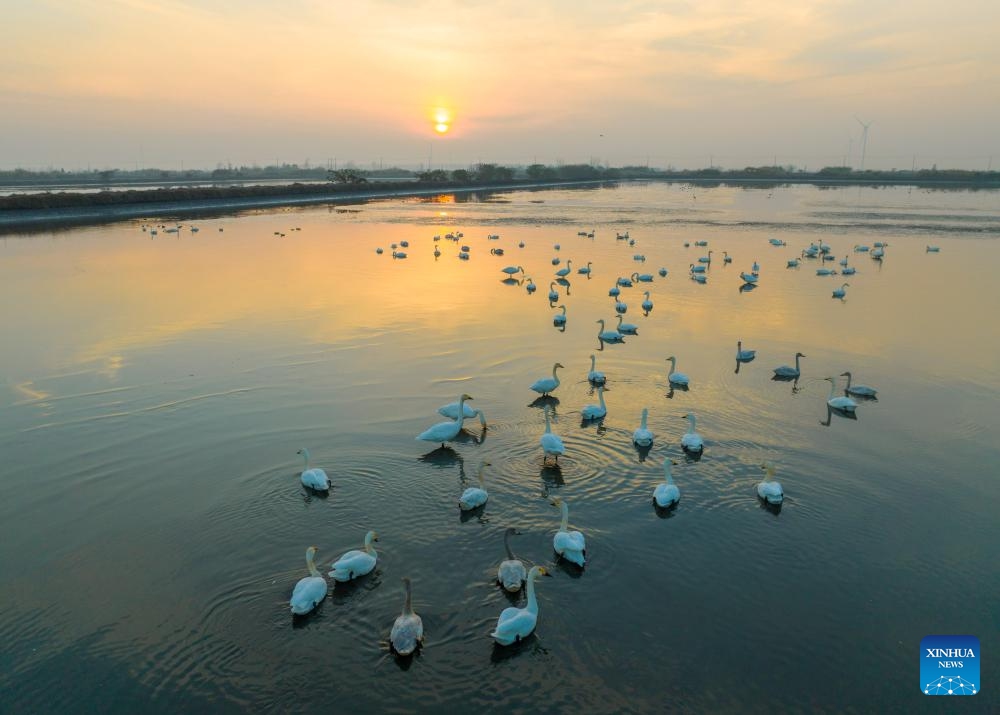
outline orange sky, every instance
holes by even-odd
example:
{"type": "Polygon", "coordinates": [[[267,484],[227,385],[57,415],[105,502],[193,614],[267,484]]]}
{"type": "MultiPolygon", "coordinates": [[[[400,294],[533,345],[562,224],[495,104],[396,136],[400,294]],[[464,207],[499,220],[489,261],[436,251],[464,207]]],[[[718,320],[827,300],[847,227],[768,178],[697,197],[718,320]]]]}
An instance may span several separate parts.
{"type": "Polygon", "coordinates": [[[341,3],[295,0],[280,3],[255,0],[36,0],[5,7],[0,42],[0,166],[112,166],[213,167],[218,163],[337,162],[461,165],[481,160],[515,163],[597,161],[687,166],[792,163],[814,167],[859,160],[860,137],[855,115],[872,121],[867,166],[931,165],[983,168],[1000,148],[994,127],[1000,125],[1000,51],[993,35],[1000,24],[1000,6],[989,1],[797,3],[775,2],[550,2],[368,1],[341,3]],[[435,132],[435,110],[446,109],[451,118],[447,134],[435,132]]]}

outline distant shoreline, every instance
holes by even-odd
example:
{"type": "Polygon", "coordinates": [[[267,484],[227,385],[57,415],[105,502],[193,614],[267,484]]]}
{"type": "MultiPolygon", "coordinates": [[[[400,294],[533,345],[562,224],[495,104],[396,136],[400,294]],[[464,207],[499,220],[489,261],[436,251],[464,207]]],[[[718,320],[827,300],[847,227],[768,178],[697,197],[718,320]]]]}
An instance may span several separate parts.
{"type": "MultiPolygon", "coordinates": [[[[100,194],[72,194],[76,205],[34,209],[5,209],[0,197],[0,234],[26,230],[37,230],[64,225],[98,224],[137,218],[153,220],[178,219],[199,216],[226,214],[238,211],[289,206],[327,205],[362,203],[370,200],[484,192],[494,192],[603,185],[617,182],[602,179],[596,180],[503,183],[492,185],[462,185],[418,186],[401,189],[399,185],[372,185],[367,188],[333,190],[321,184],[315,186],[324,192],[294,194],[285,186],[243,188],[269,189],[266,194],[251,196],[225,196],[226,189],[184,189],[184,194],[205,193],[207,198],[186,198],[179,200],[139,201],[119,203],[88,203],[87,199],[100,194]]],[[[138,192],[142,194],[156,194],[159,199],[168,188],[138,192]]]]}
{"type": "Polygon", "coordinates": [[[803,176],[794,178],[782,177],[713,176],[700,171],[697,176],[689,173],[666,174],[644,177],[601,178],[574,180],[521,180],[484,184],[449,182],[430,184],[419,182],[404,186],[399,183],[377,182],[358,186],[317,182],[280,185],[258,185],[178,187],[92,193],[43,193],[0,197],[0,235],[76,225],[91,225],[131,219],[163,220],[215,216],[248,210],[300,206],[363,203],[370,200],[484,192],[503,192],[638,182],[684,183],[704,186],[743,185],[763,188],[799,184],[844,187],[911,186],[921,188],[968,190],[1000,190],[998,183],[941,179],[834,177],[803,176]],[[17,206],[34,200],[45,204],[36,208],[17,206]]]}

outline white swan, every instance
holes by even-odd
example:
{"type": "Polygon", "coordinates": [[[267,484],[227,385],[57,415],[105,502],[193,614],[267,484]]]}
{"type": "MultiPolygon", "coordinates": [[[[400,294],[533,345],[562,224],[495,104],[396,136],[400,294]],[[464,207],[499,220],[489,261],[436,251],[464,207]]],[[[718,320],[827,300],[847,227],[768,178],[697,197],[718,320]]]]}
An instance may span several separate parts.
{"type": "Polygon", "coordinates": [[[571,273],[571,259],[567,259],[565,267],[555,272],[555,275],[561,278],[564,278],[571,273]]]}
{"type": "Polygon", "coordinates": [[[846,266],[841,271],[841,275],[847,276],[848,275],[852,275],[856,274],[856,268],[852,266],[846,266]]]}
{"type": "Polygon", "coordinates": [[[460,397],[453,421],[442,422],[434,425],[416,437],[416,439],[431,442],[440,442],[443,448],[445,442],[455,439],[462,429],[462,425],[465,418],[464,407],[465,401],[473,399],[470,395],[464,394],[460,397]]]}
{"type": "Polygon", "coordinates": [[[624,337],[618,330],[605,330],[605,322],[603,318],[596,321],[601,326],[598,335],[599,339],[605,342],[622,342],[624,337]]]}
{"type": "Polygon", "coordinates": [[[756,350],[743,350],[741,341],[738,341],[738,346],[736,356],[737,361],[749,361],[754,359],[756,354],[756,350]]]}
{"type": "Polygon", "coordinates": [[[653,444],[654,437],[653,433],[647,428],[648,408],[643,408],[640,425],[633,433],[633,443],[640,447],[649,447],[653,444]]]}
{"type": "Polygon", "coordinates": [[[744,283],[752,284],[756,284],[758,280],[758,275],[750,273],[742,272],[741,271],[740,276],[744,283]]]}
{"type": "Polygon", "coordinates": [[[523,563],[515,557],[510,547],[509,538],[517,533],[516,528],[510,527],[505,530],[504,542],[507,558],[499,564],[497,575],[497,580],[507,592],[514,593],[519,592],[526,577],[526,570],[523,563]]]}
{"type": "Polygon", "coordinates": [[[766,472],[766,476],[764,480],[757,485],[757,494],[759,498],[773,505],[780,505],[783,501],[784,496],[781,484],[774,479],[774,466],[766,462],[760,465],[766,472]]]}
{"type": "Polygon", "coordinates": [[[548,406],[545,409],[545,422],[546,426],[545,431],[539,440],[543,450],[543,465],[550,456],[554,456],[556,462],[558,465],[558,457],[565,453],[565,449],[563,443],[560,437],[552,432],[548,406]]]}
{"type": "Polygon", "coordinates": [[[800,376],[800,363],[799,361],[801,357],[807,357],[798,351],[795,355],[795,368],[785,365],[780,366],[773,370],[774,374],[779,377],[794,377],[796,378],[800,376]]]}
{"type": "Polygon", "coordinates": [[[868,252],[870,251],[870,247],[863,245],[857,245],[857,243],[854,247],[854,251],[857,252],[868,252]]]}
{"type": "Polygon", "coordinates": [[[941,251],[939,246],[927,245],[926,248],[926,252],[933,252],[937,253],[941,251]]]}
{"type": "Polygon", "coordinates": [[[620,295],[620,288],[616,285],[609,289],[608,295],[612,297],[616,297],[620,295]]]}
{"type": "Polygon", "coordinates": [[[671,368],[667,375],[669,383],[674,385],[685,386],[689,386],[689,378],[685,373],[676,372],[676,359],[673,355],[665,359],[666,361],[671,362],[671,368]]]}
{"type": "Polygon", "coordinates": [[[559,498],[555,498],[550,502],[561,509],[561,521],[559,529],[553,538],[553,547],[556,553],[568,561],[581,567],[585,566],[586,546],[584,535],[578,531],[568,531],[568,518],[569,512],[567,503],[559,498]]]}
{"type": "Polygon", "coordinates": [[[523,274],[524,272],[523,268],[519,265],[517,266],[508,266],[501,269],[503,273],[507,274],[508,276],[512,276],[520,272],[523,274]]]}
{"type": "Polygon", "coordinates": [[[848,283],[843,283],[841,287],[833,290],[832,295],[833,298],[844,298],[846,295],[846,287],[850,287],[848,283]]]}
{"type": "Polygon", "coordinates": [[[303,486],[319,491],[327,491],[330,487],[330,481],[324,470],[320,468],[310,468],[309,464],[310,458],[309,452],[306,448],[302,448],[296,453],[303,456],[305,464],[305,469],[301,472],[300,479],[303,486]]]}
{"type": "Polygon", "coordinates": [[[647,312],[653,309],[653,303],[650,299],[650,291],[644,291],[644,299],[641,305],[642,309],[647,312]]]}
{"type": "Polygon", "coordinates": [[[604,390],[604,385],[598,385],[597,389],[599,401],[598,405],[591,404],[584,407],[582,411],[583,419],[587,420],[600,419],[606,417],[607,411],[603,396],[604,390]]]}
{"type": "Polygon", "coordinates": [[[423,642],[423,626],[421,617],[412,610],[411,589],[411,582],[409,577],[404,577],[405,599],[402,613],[396,619],[391,629],[390,640],[393,650],[401,656],[411,655],[423,642]]]}
{"type": "Polygon", "coordinates": [[[664,481],[655,488],[653,498],[657,506],[661,508],[668,508],[678,503],[680,498],[680,492],[673,479],[670,467],[672,462],[668,457],[664,461],[664,481]]]}
{"type": "Polygon", "coordinates": [[[689,420],[689,429],[683,436],[681,442],[682,448],[687,451],[694,453],[699,453],[703,451],[704,445],[702,437],[696,431],[696,419],[694,414],[689,412],[683,417],[689,420]]]}
{"type": "Polygon", "coordinates": [[[346,582],[369,573],[375,568],[378,554],[372,545],[373,542],[378,541],[377,533],[369,530],[366,535],[363,550],[352,550],[345,553],[332,564],[332,569],[328,575],[338,582],[346,582]]]}
{"type": "Polygon", "coordinates": [[[535,579],[541,575],[548,575],[546,568],[539,566],[534,566],[527,575],[527,603],[525,608],[508,607],[501,612],[494,630],[490,635],[498,644],[507,646],[529,636],[536,628],[538,613],[538,606],[535,591],[535,579]]]}
{"type": "Polygon", "coordinates": [[[557,362],[553,366],[551,378],[541,378],[530,385],[530,389],[545,396],[554,391],[559,386],[560,382],[557,375],[557,369],[565,367],[562,364],[557,362]]]}
{"type": "Polygon", "coordinates": [[[668,270],[666,267],[662,267],[658,270],[658,274],[662,277],[666,277],[668,274],[668,270]]]}
{"type": "Polygon", "coordinates": [[[550,282],[550,291],[548,297],[550,303],[556,303],[559,299],[559,294],[555,288],[556,284],[555,282],[550,282]]]}
{"type": "Polygon", "coordinates": [[[628,306],[626,305],[628,304],[616,299],[615,308],[616,312],[620,314],[627,312],[628,306]]]}
{"type": "Polygon", "coordinates": [[[616,328],[618,332],[624,335],[637,335],[638,327],[637,325],[629,323],[622,323],[623,317],[620,313],[617,317],[618,321],[616,328]]]}
{"type": "Polygon", "coordinates": [[[840,374],[847,377],[847,384],[845,390],[848,394],[852,394],[860,396],[875,397],[877,393],[877,390],[871,387],[864,385],[852,385],[852,373],[848,371],[840,374]]]}
{"type": "Polygon", "coordinates": [[[824,268],[820,268],[816,270],[816,276],[828,276],[837,274],[836,270],[832,269],[824,268]]]}
{"type": "Polygon", "coordinates": [[[464,511],[469,511],[483,506],[488,501],[488,496],[483,478],[483,473],[485,466],[491,466],[491,462],[483,461],[480,465],[477,476],[480,486],[465,489],[459,500],[460,509],[464,511]]]}
{"type": "Polygon", "coordinates": [[[594,384],[606,384],[606,375],[602,372],[596,370],[596,358],[593,354],[590,356],[591,360],[591,368],[588,374],[588,381],[594,384]]]}
{"type": "Polygon", "coordinates": [[[529,294],[534,292],[538,288],[533,282],[532,277],[527,277],[526,280],[526,287],[525,285],[526,290],[529,294]]]}
{"type": "Polygon", "coordinates": [[[591,273],[592,262],[588,262],[586,266],[578,269],[577,273],[586,275],[591,273]]]}
{"type": "MultiPolygon", "coordinates": [[[[487,428],[484,412],[480,409],[474,409],[467,404],[463,404],[462,409],[465,418],[471,419],[479,416],[480,424],[483,429],[487,428]]],[[[457,418],[459,411],[459,402],[452,402],[438,408],[438,413],[445,417],[452,419],[457,418]]]]}
{"type": "Polygon", "coordinates": [[[799,258],[795,258],[787,261],[787,267],[790,268],[794,268],[799,266],[800,262],[799,258]]]}
{"type": "Polygon", "coordinates": [[[830,391],[827,403],[830,407],[844,412],[853,413],[857,407],[857,403],[849,397],[845,396],[839,396],[835,397],[836,381],[835,377],[826,377],[825,379],[831,383],[830,391]]]}
{"type": "Polygon", "coordinates": [[[317,551],[317,547],[311,545],[306,551],[306,563],[310,575],[299,580],[294,587],[290,602],[291,613],[295,615],[304,615],[308,613],[327,597],[328,586],[326,581],[315,567],[314,556],[317,551]]]}
{"type": "Polygon", "coordinates": [[[724,256],[723,260],[724,264],[728,264],[732,262],[732,257],[730,257],[726,251],[723,251],[724,256]]]}
{"type": "Polygon", "coordinates": [[[707,264],[711,264],[711,258],[712,252],[710,249],[707,256],[703,256],[698,258],[699,263],[707,264]]]}
{"type": "Polygon", "coordinates": [[[566,323],[566,309],[565,305],[561,305],[557,307],[562,309],[562,313],[557,315],[553,316],[553,324],[557,326],[564,326],[566,323]]]}

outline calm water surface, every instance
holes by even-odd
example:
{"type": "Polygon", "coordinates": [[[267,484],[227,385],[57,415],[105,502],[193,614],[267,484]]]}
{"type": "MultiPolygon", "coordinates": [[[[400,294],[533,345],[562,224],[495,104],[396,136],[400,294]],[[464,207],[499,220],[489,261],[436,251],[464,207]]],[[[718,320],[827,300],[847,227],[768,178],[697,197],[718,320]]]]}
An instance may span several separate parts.
{"type": "Polygon", "coordinates": [[[323,207],[197,221],[201,232],[149,236],[138,221],[0,240],[0,454],[0,574],[0,709],[6,712],[165,712],[472,711],[486,706],[540,712],[940,712],[941,703],[918,692],[918,641],[928,633],[974,634],[982,640],[983,693],[952,707],[979,712],[998,705],[1000,379],[997,268],[1000,264],[1000,196],[995,192],[800,187],[751,190],[657,184],[366,204],[353,212],[323,207]],[[537,634],[515,648],[496,649],[487,635],[510,599],[493,584],[505,527],[517,526],[514,548],[525,561],[553,566],[554,494],[570,502],[571,524],[587,534],[587,570],[556,565],[540,584],[537,634]],[[336,555],[359,546],[367,529],[379,531],[379,566],[371,576],[335,589],[316,614],[293,624],[287,602],[309,545],[317,544],[323,573],[336,555]],[[410,575],[428,638],[420,656],[402,664],[386,653],[385,640],[401,605],[403,575],[410,575]],[[640,334],[619,345],[600,345],[595,320],[615,316],[608,290],[619,276],[663,267],[670,275],[621,292],[640,334]],[[459,442],[444,451],[414,440],[463,391],[490,421],[486,433],[472,420],[459,442]],[[563,362],[553,425],[568,447],[558,469],[542,466],[543,411],[527,385],[563,362]],[[828,414],[826,377],[846,371],[880,390],[878,402],[861,402],[856,420],[828,414]],[[843,279],[816,277],[817,260],[784,267],[810,241],[823,241],[857,267],[844,302],[830,296],[843,279]],[[597,399],[585,378],[592,353],[608,376],[608,417],[600,424],[581,424],[581,408],[597,399]],[[336,485],[327,499],[302,492],[296,450],[306,445],[336,485]],[[788,499],[778,514],[761,507],[754,494],[762,459],[775,462],[788,499]],[[570,285],[557,288],[569,318],[564,332],[554,328],[547,296],[555,256],[574,262],[570,285]],[[651,503],[665,457],[675,458],[681,505],[663,515],[651,503]],[[490,499],[483,512],[461,516],[456,501],[484,458],[490,499]],[[707,444],[701,461],[685,458],[678,445],[690,409],[707,444]],[[657,441],[646,456],[629,439],[645,406],[657,441]],[[773,367],[792,362],[796,350],[806,354],[798,384],[771,381],[773,367]],[[692,378],[689,392],[668,390],[668,355],[692,378]],[[687,266],[714,250],[707,285],[688,280],[687,266]],[[523,265],[538,292],[502,280],[505,265],[523,265]],[[877,241],[890,243],[882,263],[850,249],[877,241]],[[760,286],[741,293],[738,273],[760,263],[760,286]],[[464,231],[460,244],[442,241],[435,261],[433,235],[464,231]],[[736,371],[736,340],[758,355],[736,371]],[[389,257],[391,242],[410,241],[406,261],[389,257]],[[656,306],[648,316],[639,309],[646,288],[656,306]],[[627,229],[636,244],[614,240],[627,229]],[[575,271],[592,261],[590,279],[575,271]]]}

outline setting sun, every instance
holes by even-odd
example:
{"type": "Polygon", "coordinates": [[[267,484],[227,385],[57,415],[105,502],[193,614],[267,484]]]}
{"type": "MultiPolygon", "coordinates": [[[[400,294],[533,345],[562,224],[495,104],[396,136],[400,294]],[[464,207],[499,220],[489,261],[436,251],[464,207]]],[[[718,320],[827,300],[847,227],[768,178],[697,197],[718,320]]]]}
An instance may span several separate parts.
{"type": "Polygon", "coordinates": [[[434,128],[437,133],[444,134],[449,131],[451,123],[451,114],[447,109],[439,108],[434,111],[434,128]]]}
{"type": "Polygon", "coordinates": [[[442,134],[446,133],[449,129],[449,124],[442,122],[440,122],[435,125],[435,131],[442,134]]]}

